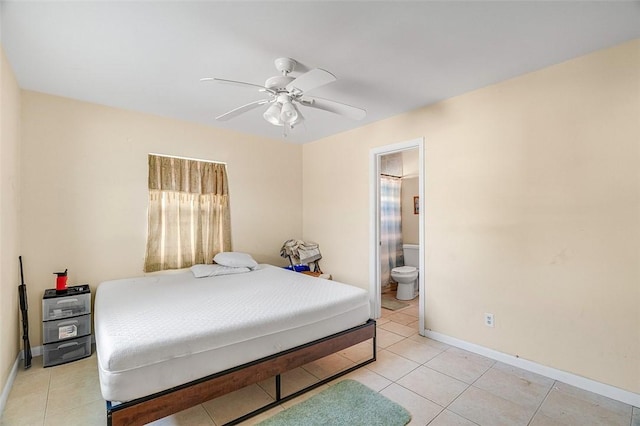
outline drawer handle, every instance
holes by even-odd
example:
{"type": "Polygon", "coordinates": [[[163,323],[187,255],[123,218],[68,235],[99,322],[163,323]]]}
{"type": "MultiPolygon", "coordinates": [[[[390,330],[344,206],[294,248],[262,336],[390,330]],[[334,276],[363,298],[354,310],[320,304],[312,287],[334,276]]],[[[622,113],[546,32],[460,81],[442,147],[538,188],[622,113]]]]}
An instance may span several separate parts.
{"type": "Polygon", "coordinates": [[[63,326],[67,325],[78,324],[78,321],[76,320],[67,320],[69,321],[65,321],[58,323],[58,326],[63,326]]]}
{"type": "Polygon", "coordinates": [[[65,299],[57,301],[57,304],[71,303],[78,302],[78,299],[76,298],[72,299],[65,299]]]}
{"type": "Polygon", "coordinates": [[[70,342],[58,346],[57,349],[61,349],[65,348],[79,345],[79,342],[70,342]]]}

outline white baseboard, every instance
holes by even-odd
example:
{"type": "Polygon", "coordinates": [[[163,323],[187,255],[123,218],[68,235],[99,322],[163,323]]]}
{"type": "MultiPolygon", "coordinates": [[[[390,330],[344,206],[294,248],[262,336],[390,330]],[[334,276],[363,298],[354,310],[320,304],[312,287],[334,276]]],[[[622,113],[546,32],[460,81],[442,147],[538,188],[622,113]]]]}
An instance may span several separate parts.
{"type": "Polygon", "coordinates": [[[19,353],[15,361],[0,395],[0,418],[4,411],[9,395],[17,374],[18,368],[20,362],[22,357],[21,353],[19,353]]]}
{"type": "MultiPolygon", "coordinates": [[[[31,349],[32,357],[36,357],[41,356],[43,352],[42,350],[42,346],[38,346],[36,347],[32,347],[31,349]]],[[[23,357],[24,353],[25,352],[21,351],[21,359],[25,358],[23,357]]]]}
{"type": "MultiPolygon", "coordinates": [[[[24,352],[22,349],[18,354],[5,384],[0,395],[0,418],[4,410],[8,397],[16,377],[20,364],[24,358],[24,352]]],[[[31,348],[32,357],[42,356],[42,346],[37,347],[31,348]]]]}
{"type": "Polygon", "coordinates": [[[566,383],[575,387],[601,395],[636,407],[640,407],[640,394],[638,394],[609,385],[571,373],[543,365],[524,359],[507,354],[433,331],[425,330],[425,336],[430,338],[501,362],[566,383]]]}

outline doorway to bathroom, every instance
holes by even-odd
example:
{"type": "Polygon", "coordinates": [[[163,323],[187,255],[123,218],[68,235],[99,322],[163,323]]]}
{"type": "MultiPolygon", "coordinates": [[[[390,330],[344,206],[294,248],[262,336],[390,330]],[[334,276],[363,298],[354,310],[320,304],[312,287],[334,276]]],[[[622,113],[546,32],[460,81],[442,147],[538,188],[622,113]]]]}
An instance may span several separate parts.
{"type": "Polygon", "coordinates": [[[424,139],[420,138],[413,140],[376,148],[370,152],[370,272],[370,301],[374,318],[380,318],[382,314],[382,299],[388,300],[409,305],[418,306],[418,332],[423,336],[425,331],[424,320],[425,305],[424,230],[424,139]],[[401,268],[395,267],[404,265],[404,252],[417,251],[417,260],[410,261],[418,270],[417,298],[410,300],[413,295],[413,284],[401,284],[402,290],[388,286],[389,281],[396,283],[391,276],[391,270],[397,277],[401,268]],[[401,196],[398,188],[402,182],[404,192],[401,196]],[[397,300],[396,295],[405,300],[397,300]]]}

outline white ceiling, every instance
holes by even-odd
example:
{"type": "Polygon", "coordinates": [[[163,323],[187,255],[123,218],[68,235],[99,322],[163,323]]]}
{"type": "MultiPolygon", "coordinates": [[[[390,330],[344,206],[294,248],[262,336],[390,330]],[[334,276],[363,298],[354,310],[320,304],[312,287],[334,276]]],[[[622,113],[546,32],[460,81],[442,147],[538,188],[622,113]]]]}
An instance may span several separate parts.
{"type": "Polygon", "coordinates": [[[235,107],[263,98],[258,92],[241,87],[198,81],[202,77],[211,76],[260,84],[277,73],[272,61],[284,55],[298,60],[301,73],[317,66],[335,74],[339,80],[309,94],[365,108],[368,116],[359,123],[324,111],[302,108],[306,123],[293,130],[287,141],[305,143],[442,100],[640,36],[640,2],[524,1],[414,2],[270,1],[253,2],[187,1],[48,1],[2,1],[1,34],[3,47],[22,88],[102,104],[203,123],[267,137],[282,138],[282,130],[264,121],[261,107],[224,123],[213,118],[235,107]]]}

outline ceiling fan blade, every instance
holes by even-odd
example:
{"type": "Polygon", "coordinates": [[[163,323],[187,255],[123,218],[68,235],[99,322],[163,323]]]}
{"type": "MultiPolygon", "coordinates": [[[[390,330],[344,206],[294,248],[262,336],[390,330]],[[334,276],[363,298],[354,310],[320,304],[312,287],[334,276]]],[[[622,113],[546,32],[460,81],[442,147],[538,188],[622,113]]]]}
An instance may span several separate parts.
{"type": "Polygon", "coordinates": [[[221,115],[216,117],[216,120],[223,121],[233,118],[243,113],[256,108],[262,105],[266,104],[271,101],[267,99],[255,101],[250,103],[236,108],[221,115]]]}
{"type": "Polygon", "coordinates": [[[211,77],[203,78],[199,80],[203,82],[206,81],[214,81],[220,83],[233,85],[243,87],[257,88],[259,91],[273,94],[277,93],[273,90],[268,88],[261,85],[250,83],[238,81],[223,79],[211,77]]]}
{"type": "Polygon", "coordinates": [[[320,109],[344,116],[356,120],[360,120],[366,117],[366,110],[345,104],[321,98],[312,97],[299,100],[301,104],[308,107],[320,109]]]}
{"type": "Polygon", "coordinates": [[[336,77],[328,71],[319,68],[315,68],[305,73],[298,77],[286,86],[286,90],[291,93],[303,93],[314,89],[337,80],[336,77]]]}

